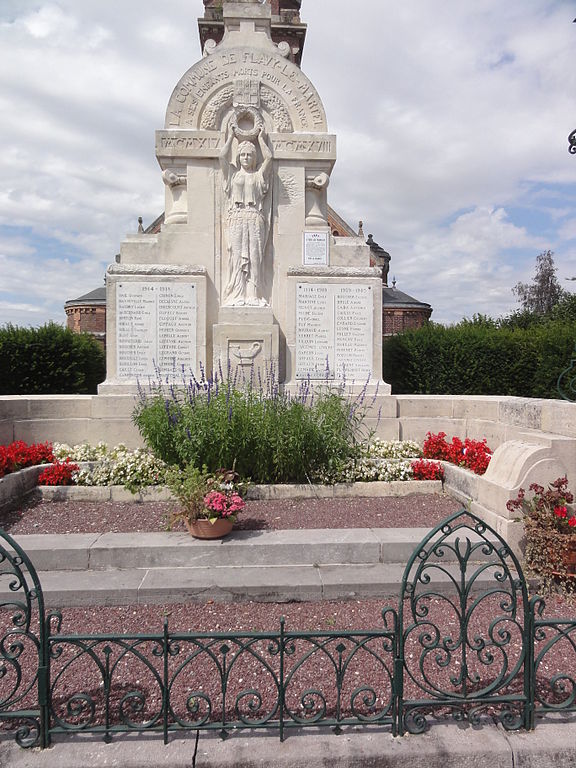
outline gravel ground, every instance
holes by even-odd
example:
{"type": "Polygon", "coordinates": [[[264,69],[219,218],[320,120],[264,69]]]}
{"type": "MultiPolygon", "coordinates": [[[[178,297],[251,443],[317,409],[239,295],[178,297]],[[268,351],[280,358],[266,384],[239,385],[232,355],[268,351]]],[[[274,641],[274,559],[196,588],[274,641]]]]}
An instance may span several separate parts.
{"type": "MultiPolygon", "coordinates": [[[[401,527],[432,527],[463,506],[444,494],[413,494],[401,497],[323,499],[291,499],[268,501],[249,501],[238,519],[237,528],[244,530],[272,530],[326,528],[401,527]]],[[[49,533],[135,532],[165,530],[171,513],[176,507],[172,502],[115,503],[32,501],[0,517],[0,526],[13,535],[49,533]]],[[[185,530],[181,523],[175,530],[185,530]]]]}
{"type": "MultiPolygon", "coordinates": [[[[318,632],[383,629],[382,608],[399,606],[395,595],[375,599],[281,604],[248,602],[231,604],[215,603],[65,608],[60,632],[64,634],[104,634],[120,636],[142,633],[160,634],[165,618],[171,632],[238,633],[260,631],[278,633],[281,615],[285,617],[287,631],[318,632]]],[[[102,722],[104,711],[102,680],[99,669],[110,663],[113,671],[110,682],[113,721],[128,717],[142,723],[160,710],[161,694],[154,669],[160,671],[161,661],[154,652],[155,642],[149,641],[135,653],[109,638],[104,642],[92,640],[90,654],[78,654],[78,644],[62,643],[54,658],[52,672],[55,714],[78,727],[88,722],[92,700],[96,720],[102,722]],[[143,657],[149,658],[151,666],[143,663],[143,657]]],[[[227,718],[238,719],[232,703],[238,698],[245,716],[257,717],[274,710],[277,693],[272,672],[278,659],[269,640],[245,650],[227,640],[230,651],[223,651],[224,640],[209,641],[203,647],[180,638],[169,661],[174,674],[171,692],[175,715],[189,722],[197,722],[211,700],[210,720],[222,717],[219,671],[226,655],[229,672],[227,718]],[[254,710],[256,701],[249,691],[257,688],[261,701],[254,710]]],[[[342,683],[343,714],[356,709],[367,718],[384,713],[391,699],[389,678],[377,657],[386,655],[381,639],[352,647],[349,640],[335,640],[326,645],[297,639],[291,665],[306,658],[295,672],[285,703],[296,716],[312,716],[321,704],[320,697],[306,698],[311,687],[324,693],[328,715],[334,714],[336,695],[335,671],[339,653],[349,660],[342,683]],[[354,690],[364,690],[360,699],[354,700],[354,690]],[[374,700],[365,692],[373,688],[374,700]]],[[[268,529],[345,527],[431,527],[462,506],[443,494],[370,499],[250,501],[237,526],[246,529],[268,529]]],[[[129,532],[163,530],[173,503],[140,503],[32,502],[1,518],[0,524],[12,534],[43,533],[75,533],[101,531],[129,532]]],[[[498,637],[509,637],[505,650],[512,668],[521,655],[521,636],[514,622],[501,622],[497,628],[505,634],[494,637],[489,627],[492,619],[503,611],[490,599],[475,609],[468,641],[478,646],[478,637],[484,637],[495,658],[488,664],[485,652],[468,649],[468,662],[479,689],[497,677],[503,663],[498,637]]],[[[445,650],[426,651],[424,666],[429,683],[450,690],[462,661],[457,614],[443,601],[430,602],[429,617],[440,630],[438,637],[456,639],[450,664],[445,664],[445,650]]],[[[536,686],[546,700],[562,701],[568,695],[551,689],[548,681],[554,673],[563,672],[571,676],[576,665],[575,645],[567,637],[542,659],[536,686]]],[[[423,650],[419,638],[425,637],[419,629],[406,643],[406,696],[420,695],[410,674],[418,678],[418,663],[423,650]]],[[[576,617],[575,605],[557,596],[547,599],[546,617],[576,617]]],[[[521,690],[521,679],[511,680],[508,690],[521,690]]],[[[0,683],[0,691],[10,685],[10,671],[0,683]]],[[[7,630],[7,611],[0,612],[0,623],[7,630]]]]}

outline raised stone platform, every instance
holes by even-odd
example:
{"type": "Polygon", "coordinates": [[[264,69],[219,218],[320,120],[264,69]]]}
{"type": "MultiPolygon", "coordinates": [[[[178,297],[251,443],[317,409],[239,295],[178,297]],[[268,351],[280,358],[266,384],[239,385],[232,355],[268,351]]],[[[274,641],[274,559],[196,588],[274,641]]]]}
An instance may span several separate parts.
{"type": "MultiPolygon", "coordinates": [[[[576,405],[565,401],[493,396],[396,396],[378,396],[368,410],[366,425],[375,429],[375,434],[384,439],[414,439],[422,443],[428,431],[479,439],[485,438],[495,452],[488,471],[481,477],[447,465],[445,488],[496,529],[517,551],[521,551],[521,526],[506,509],[506,501],[516,496],[519,487],[527,488],[533,481],[544,485],[565,474],[572,484],[576,465],[576,405]]],[[[129,395],[93,396],[0,396],[0,442],[8,443],[17,438],[30,442],[54,441],[71,443],[104,441],[111,445],[122,443],[135,447],[141,444],[141,439],[131,419],[135,398],[129,395]]]]}
{"type": "MultiPolygon", "coordinates": [[[[367,529],[260,531],[236,531],[224,540],[199,541],[184,533],[30,535],[15,537],[38,571],[47,606],[54,607],[107,604],[165,603],[212,600],[223,602],[248,600],[277,602],[361,598],[385,598],[397,595],[406,564],[428,530],[424,528],[373,528],[367,529]]],[[[457,577],[459,568],[446,556],[447,571],[457,577]]],[[[447,574],[443,583],[450,588],[450,580],[447,574]]],[[[479,588],[491,582],[478,581],[479,588]]],[[[0,587],[7,593],[7,584],[0,587]]]]}

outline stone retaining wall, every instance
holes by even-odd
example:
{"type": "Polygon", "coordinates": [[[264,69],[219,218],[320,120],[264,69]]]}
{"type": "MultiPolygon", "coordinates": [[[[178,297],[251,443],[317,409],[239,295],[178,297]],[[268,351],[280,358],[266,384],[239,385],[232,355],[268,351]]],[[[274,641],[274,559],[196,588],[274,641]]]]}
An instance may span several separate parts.
{"type": "MultiPolygon", "coordinates": [[[[366,424],[382,439],[411,439],[423,442],[428,431],[486,440],[495,453],[484,477],[476,477],[453,468],[447,468],[446,487],[515,546],[520,544],[521,527],[506,510],[506,501],[516,496],[518,488],[536,482],[544,485],[562,475],[567,475],[573,489],[576,484],[576,405],[565,401],[491,396],[386,395],[377,397],[367,410],[366,424]]],[[[75,443],[103,441],[111,445],[123,443],[130,447],[140,446],[143,442],[130,417],[136,401],[134,395],[60,396],[0,396],[0,444],[17,439],[33,442],[53,441],[75,443]]]]}

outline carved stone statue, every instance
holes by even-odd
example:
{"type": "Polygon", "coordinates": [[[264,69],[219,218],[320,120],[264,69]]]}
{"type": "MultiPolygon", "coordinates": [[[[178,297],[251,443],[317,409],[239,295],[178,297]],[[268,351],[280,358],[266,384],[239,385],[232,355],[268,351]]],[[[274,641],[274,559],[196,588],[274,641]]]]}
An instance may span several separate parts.
{"type": "Polygon", "coordinates": [[[265,141],[263,127],[259,126],[255,135],[263,160],[258,168],[258,149],[253,140],[243,140],[238,145],[235,163],[232,159],[232,144],[237,132],[233,126],[220,153],[220,161],[223,177],[223,188],[227,203],[227,209],[225,222],[226,228],[228,261],[226,282],[223,294],[223,306],[267,306],[268,302],[262,297],[263,283],[263,262],[270,226],[270,179],[272,167],[272,153],[265,141]]]}

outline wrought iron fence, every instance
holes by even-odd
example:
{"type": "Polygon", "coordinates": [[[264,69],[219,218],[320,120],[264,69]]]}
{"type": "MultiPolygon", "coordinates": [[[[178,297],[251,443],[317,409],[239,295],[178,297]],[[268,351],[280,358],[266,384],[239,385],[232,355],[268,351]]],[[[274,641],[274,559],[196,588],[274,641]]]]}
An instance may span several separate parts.
{"type": "Polygon", "coordinates": [[[46,611],[39,578],[25,553],[8,534],[0,534],[0,584],[7,585],[0,598],[0,718],[21,746],[47,746],[55,734],[98,733],[108,742],[118,732],[158,732],[167,741],[171,732],[217,730],[224,737],[234,729],[275,729],[282,740],[290,727],[373,725],[389,728],[393,735],[423,732],[429,717],[448,715],[477,722],[483,714],[498,718],[506,729],[534,728],[536,713],[576,711],[576,619],[544,619],[544,601],[537,597],[530,599],[521,566],[504,540],[477,517],[463,510],[434,528],[415,550],[404,571],[397,607],[383,607],[380,629],[349,631],[290,632],[282,619],[277,631],[236,633],[170,632],[167,620],[161,633],[132,635],[86,635],[61,633],[61,613],[46,611]]]}
{"type": "Polygon", "coordinates": [[[557,381],[557,390],[561,398],[570,402],[574,402],[576,399],[576,343],[575,345],[568,367],[561,372],[557,381]]]}

